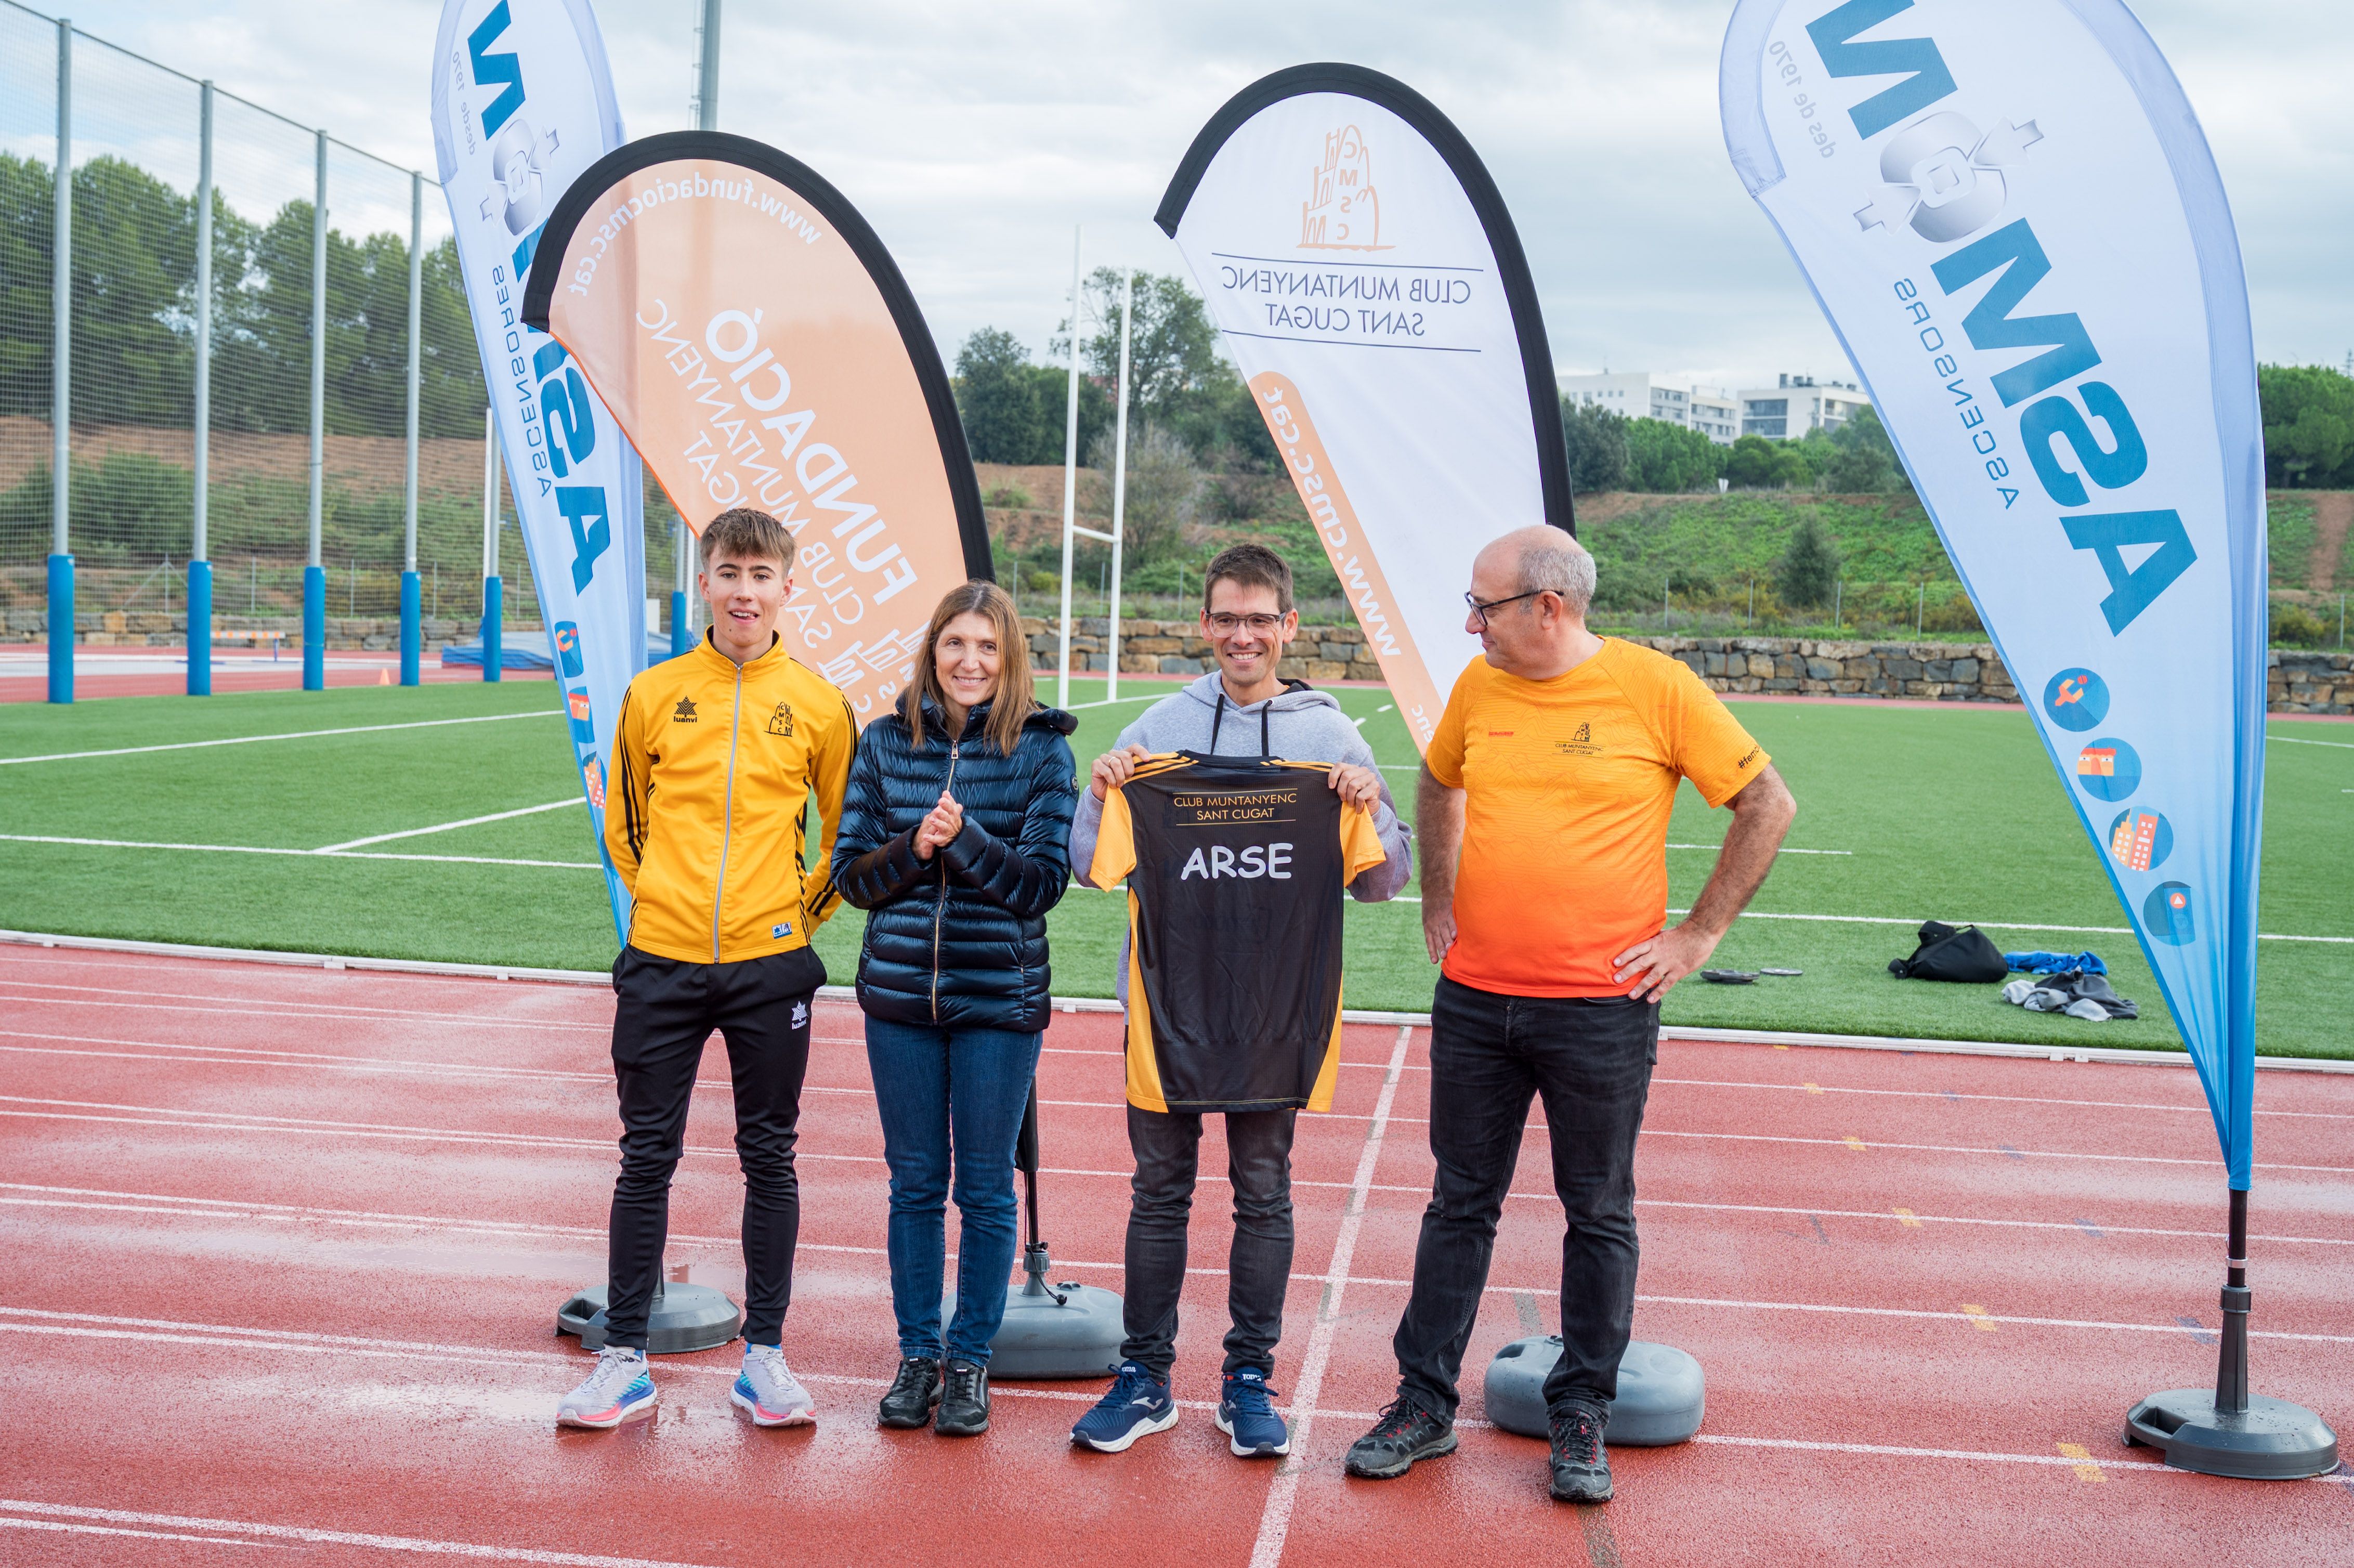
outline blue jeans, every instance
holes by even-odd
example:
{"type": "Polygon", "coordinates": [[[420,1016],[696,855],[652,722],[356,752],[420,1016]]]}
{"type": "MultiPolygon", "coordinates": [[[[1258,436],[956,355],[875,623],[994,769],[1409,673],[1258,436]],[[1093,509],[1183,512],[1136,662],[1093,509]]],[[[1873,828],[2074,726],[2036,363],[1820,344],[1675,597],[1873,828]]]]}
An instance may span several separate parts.
{"type": "Polygon", "coordinates": [[[910,1025],[867,1017],[867,1049],[891,1177],[887,1249],[901,1355],[989,1361],[992,1340],[1002,1322],[1017,1240],[1017,1207],[1013,1181],[1014,1150],[1040,1049],[1042,1034],[976,1027],[910,1025]],[[941,1312],[945,1253],[945,1215],[953,1158],[954,1195],[960,1215],[957,1307],[943,1347],[941,1312]]]}

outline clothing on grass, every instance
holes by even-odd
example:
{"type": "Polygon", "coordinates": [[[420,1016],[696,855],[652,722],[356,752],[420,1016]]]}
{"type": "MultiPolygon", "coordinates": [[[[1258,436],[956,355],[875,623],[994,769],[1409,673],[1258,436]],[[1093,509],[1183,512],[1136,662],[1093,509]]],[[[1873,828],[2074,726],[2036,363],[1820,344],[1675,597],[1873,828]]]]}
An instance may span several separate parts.
{"type": "Polygon", "coordinates": [[[2107,972],[2105,964],[2097,955],[2089,951],[2069,954],[2042,950],[2032,950],[2024,952],[2005,952],[2003,958],[2009,971],[2044,974],[2057,974],[2072,970],[2094,975],[2104,975],[2107,972]]]}

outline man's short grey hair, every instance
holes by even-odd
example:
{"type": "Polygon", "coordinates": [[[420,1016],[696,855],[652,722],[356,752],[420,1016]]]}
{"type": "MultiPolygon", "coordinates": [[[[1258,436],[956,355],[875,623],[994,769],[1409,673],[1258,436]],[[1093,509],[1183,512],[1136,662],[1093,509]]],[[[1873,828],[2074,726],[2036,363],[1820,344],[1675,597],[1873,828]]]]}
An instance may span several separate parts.
{"type": "Polygon", "coordinates": [[[1569,612],[1583,619],[1590,606],[1596,588],[1596,567],[1594,556],[1565,531],[1546,529],[1554,537],[1529,542],[1522,549],[1519,563],[1518,591],[1528,595],[1548,590],[1559,595],[1569,612]]]}

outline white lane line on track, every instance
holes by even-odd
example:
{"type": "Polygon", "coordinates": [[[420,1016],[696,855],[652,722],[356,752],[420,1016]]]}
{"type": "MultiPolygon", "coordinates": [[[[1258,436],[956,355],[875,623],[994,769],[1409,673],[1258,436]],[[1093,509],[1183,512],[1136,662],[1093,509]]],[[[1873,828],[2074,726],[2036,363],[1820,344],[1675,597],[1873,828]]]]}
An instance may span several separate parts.
{"type": "Polygon", "coordinates": [[[0,1529],[80,1535],[98,1535],[202,1542],[206,1544],[274,1549],[290,1549],[292,1543],[242,1539],[228,1536],[201,1536],[189,1533],[72,1522],[55,1520],[20,1518],[0,1514],[0,1529]]]}
{"type": "MultiPolygon", "coordinates": [[[[88,1314],[0,1308],[15,1328],[70,1337],[143,1339],[168,1336],[171,1340],[233,1350],[313,1351],[340,1354],[374,1351],[414,1364],[419,1351],[435,1352],[439,1360],[510,1368],[561,1363],[576,1367],[585,1363],[579,1354],[557,1351],[504,1351],[484,1347],[456,1347],[456,1357],[444,1342],[420,1343],[88,1314]],[[75,1332],[81,1324],[104,1325],[75,1332]]],[[[2123,1472],[2183,1474],[2156,1462],[2115,1458],[2081,1460],[2059,1456],[1920,1447],[1760,1436],[1702,1433],[1694,1441],[1723,1446],[1840,1454],[1869,1457],[1926,1458],[1962,1462],[2072,1467],[2090,1463],[2123,1472]]],[[[1012,1398],[1090,1403],[1097,1396],[1092,1392],[1004,1387],[993,1391],[1012,1398]]],[[[850,1387],[883,1387],[886,1379],[803,1371],[798,1373],[807,1383],[850,1387]]],[[[680,1361],[663,1366],[664,1374],[693,1373],[734,1378],[734,1367],[680,1361]]],[[[207,1528],[211,1521],[138,1515],[142,1521],[193,1528],[207,1528]]],[[[1343,1420],[1371,1420],[1373,1413],[1327,1408],[1316,1413],[1343,1420]]],[[[92,1518],[102,1511],[43,1504],[32,1506],[92,1518]]],[[[1465,1417],[1458,1427],[1490,1431],[1490,1423],[1465,1417]]],[[[1214,1402],[1179,1400],[1184,1408],[1214,1409],[1214,1402]]],[[[2315,1479],[2344,1485],[2354,1478],[2336,1473],[2315,1479]]],[[[26,1506],[0,1499],[0,1510],[26,1506]]],[[[1290,1414],[1297,1406],[1278,1406],[1290,1414]]]]}
{"type": "MultiPolygon", "coordinates": [[[[273,1132],[525,1147],[612,1149],[611,1140],[535,1134],[523,1134],[199,1110],[1,1095],[0,1105],[58,1107],[26,1110],[0,1109],[0,1117],[169,1126],[220,1131],[273,1132]]],[[[1864,1143],[1865,1150],[2211,1167],[2210,1159],[1876,1141],[1864,1143]]],[[[1654,1128],[1646,1127],[1638,1137],[1739,1142],[1762,1142],[1854,1149],[1849,1139],[1654,1128]]],[[[2254,1170],[2354,1176],[2354,1169],[2278,1162],[2257,1162],[2254,1170]]],[[[881,1158],[802,1151],[801,1159],[881,1164],[881,1158]]],[[[1130,1180],[1133,1172],[1054,1168],[1050,1173],[1130,1180]]],[[[735,1156],[731,1148],[685,1146],[684,1154],[735,1156]]],[[[1421,1188],[1376,1185],[1373,1191],[1421,1192],[1421,1188]]],[[[1296,1181],[1296,1186],[1339,1187],[1343,1183],[1296,1181]]],[[[1512,1192],[1506,1196],[1547,1197],[1552,1195],[1512,1192]]],[[[1392,1064],[1393,1076],[1404,1070],[1402,1065],[1392,1064]]]]}
{"type": "MultiPolygon", "coordinates": [[[[38,1183],[0,1181],[0,1206],[106,1209],[172,1216],[312,1221],[355,1226],[443,1229],[560,1239],[605,1237],[606,1227],[345,1209],[38,1183]]],[[[1733,1214],[1759,1214],[1876,1222],[1902,1226],[1946,1224],[2053,1231],[2076,1239],[2086,1235],[2079,1222],[1847,1210],[1813,1206],[1753,1204],[1638,1198],[1637,1207],[1733,1214]]],[[[2104,1234],[2216,1242],[2224,1239],[2221,1232],[2123,1225],[2104,1220],[2095,1227],[2104,1234]]],[[[2267,1245],[2354,1246],[2354,1238],[2262,1234],[2250,1240],[2267,1245]]],[[[738,1237],[671,1233],[671,1239],[688,1245],[736,1246],[738,1237]]],[[[801,1248],[881,1255],[883,1248],[801,1242],[801,1248]]],[[[1057,1266],[1118,1270],[1123,1264],[1057,1258],[1057,1266]]],[[[1420,1192],[1423,1189],[1375,1184],[1371,1192],[1420,1192]]],[[[1226,1269],[1189,1266],[1188,1273],[1224,1277],[1226,1269]]],[[[1553,1194],[1515,1192],[1511,1196],[1547,1202],[1553,1194]]],[[[1294,1279],[1321,1283],[1328,1276],[1295,1272],[1294,1279]]],[[[1523,1287],[1490,1285],[1489,1290],[1510,1293],[1523,1287]]],[[[1295,1185],[1341,1186],[1296,1181],[1295,1185]]]]}
{"type": "Polygon", "coordinates": [[[382,842],[439,833],[462,828],[537,814],[571,806],[586,806],[585,798],[576,796],[546,803],[467,818],[429,826],[373,835],[323,847],[311,853],[318,854],[333,854],[382,842]]]}
{"type": "MultiPolygon", "coordinates": [[[[604,1084],[610,1081],[610,1072],[550,1068],[530,1068],[223,1045],[204,1045],[0,1029],[0,1038],[50,1041],[64,1045],[106,1045],[171,1054],[135,1057],[124,1052],[94,1052],[0,1046],[30,1054],[102,1056],[245,1066],[307,1066],[333,1070],[478,1078],[485,1076],[604,1084]]],[[[2073,1098],[1817,1085],[1654,1077],[1653,1086],[2031,1105],[2073,1108],[2130,1109],[2209,1116],[2204,1105],[2092,1101],[2073,1098]]],[[[2354,1121],[2354,1113],[2258,1108],[2253,1114],[2274,1118],[2354,1121]]],[[[1058,1107],[1124,1110],[1125,1103],[1053,1099],[1040,1104],[1058,1107]]],[[[806,1092],[870,1094],[872,1089],[811,1085],[806,1092]]],[[[538,1024],[526,1021],[492,1021],[517,1022],[530,1027],[567,1027],[604,1033],[605,1025],[538,1024]]],[[[697,1079],[697,1087],[726,1092],[731,1086],[725,1078],[697,1079]]],[[[814,1044],[864,1044],[850,1037],[811,1036],[814,1044]]],[[[1335,1121],[1370,1119],[1352,1112],[1319,1113],[1335,1121]]],[[[1342,1062],[1341,1065],[1382,1070],[1384,1064],[1342,1062]]],[[[1544,1128],[1541,1114],[1532,1110],[1529,1126],[1533,1131],[1544,1128]]],[[[1393,1121],[1421,1122],[1426,1118],[1393,1116],[1393,1121]]],[[[1061,1054],[1116,1054],[1119,1053],[1057,1051],[1061,1054]]],[[[1426,1070],[1409,1063],[1403,1071],[1426,1070]]],[[[0,1001],[24,1000],[0,994],[0,1001]]]]}
{"type": "Polygon", "coordinates": [[[206,1530],[219,1533],[203,1538],[222,1544],[310,1544],[361,1547],[408,1554],[430,1554],[488,1561],[560,1565],[564,1568],[696,1568],[700,1565],[654,1560],[277,1524],[0,1499],[0,1510],[48,1520],[121,1526],[152,1526],[178,1531],[206,1530]],[[256,1537],[260,1540],[236,1541],[236,1536],[256,1537]]]}
{"type": "Polygon", "coordinates": [[[273,734],[56,754],[0,758],[0,766],[102,758],[218,747],[504,721],[528,718],[562,716],[562,708],[509,714],[273,734]]]}
{"type": "Polygon", "coordinates": [[[157,851],[229,853],[305,858],[339,858],[566,869],[600,870],[599,863],[569,863],[518,858],[427,854],[366,851],[314,850],[162,842],[131,841],[55,835],[0,834],[0,842],[157,851]]]}
{"type": "MultiPolygon", "coordinates": [[[[1974,1314],[1956,1311],[1814,1303],[1687,1297],[1638,1293],[1637,1303],[1764,1311],[1775,1311],[1967,1322],[1989,1322],[2037,1327],[2095,1330],[2211,1335],[2215,1331],[2198,1325],[2137,1323],[2058,1319],[2022,1315],[1974,1314]]],[[[2354,1335],[2251,1330],[2249,1337],[2325,1343],[2354,1345],[2354,1335]]]]}
{"type": "Polygon", "coordinates": [[[1413,1032],[1410,1026],[1401,1026],[1360,1156],[1327,1271],[1328,1277],[1295,1387],[1289,1455],[1282,1460],[1266,1500],[1251,1561],[1251,1568],[1275,1568],[1280,1561],[1295,1509],[1320,1396],[1337,1333],[1346,1284],[1373,1179],[1413,1032]]]}

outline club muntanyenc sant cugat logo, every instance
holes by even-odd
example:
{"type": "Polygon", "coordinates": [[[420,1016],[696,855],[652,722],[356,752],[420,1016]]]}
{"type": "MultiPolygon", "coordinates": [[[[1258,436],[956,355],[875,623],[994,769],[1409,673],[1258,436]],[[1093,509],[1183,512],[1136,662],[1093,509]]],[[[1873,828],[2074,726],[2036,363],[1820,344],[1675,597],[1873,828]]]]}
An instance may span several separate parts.
{"type": "Polygon", "coordinates": [[[1370,149],[1359,126],[1348,124],[1327,132],[1321,162],[1311,169],[1310,196],[1301,205],[1300,249],[1373,251],[1392,249],[1381,242],[1381,200],[1372,175],[1370,149]]]}

